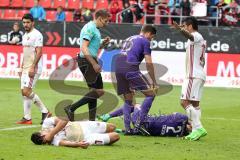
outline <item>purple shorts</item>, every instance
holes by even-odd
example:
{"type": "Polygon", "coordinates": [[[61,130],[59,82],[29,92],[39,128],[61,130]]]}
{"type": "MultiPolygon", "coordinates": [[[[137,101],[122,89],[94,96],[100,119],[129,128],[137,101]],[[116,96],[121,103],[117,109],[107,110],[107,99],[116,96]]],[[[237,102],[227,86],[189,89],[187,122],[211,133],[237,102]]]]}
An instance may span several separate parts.
{"type": "Polygon", "coordinates": [[[117,83],[117,91],[118,95],[130,93],[133,91],[131,90],[136,90],[140,91],[147,90],[150,88],[150,84],[147,78],[141,73],[139,69],[139,65],[128,63],[126,59],[127,56],[123,55],[119,55],[116,60],[115,68],[115,72],[117,83]]]}

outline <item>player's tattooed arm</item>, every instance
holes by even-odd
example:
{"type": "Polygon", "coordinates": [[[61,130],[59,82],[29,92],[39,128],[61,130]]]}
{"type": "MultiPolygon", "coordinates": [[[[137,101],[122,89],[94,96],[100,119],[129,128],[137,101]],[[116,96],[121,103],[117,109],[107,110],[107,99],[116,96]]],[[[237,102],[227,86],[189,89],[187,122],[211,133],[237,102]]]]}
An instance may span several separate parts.
{"type": "Polygon", "coordinates": [[[180,31],[184,36],[192,41],[194,41],[194,38],[192,34],[186,30],[185,30],[183,26],[181,26],[174,21],[173,22],[173,27],[180,31]]]}
{"type": "Polygon", "coordinates": [[[36,47],[36,56],[34,60],[33,64],[35,67],[38,63],[42,55],[42,47],[36,47]]]}
{"type": "Polygon", "coordinates": [[[151,55],[145,55],[146,67],[149,75],[152,81],[152,83],[153,87],[157,86],[156,78],[155,77],[155,73],[154,66],[152,62],[152,58],[151,55]]]}
{"type": "Polygon", "coordinates": [[[181,28],[180,32],[187,38],[191,40],[192,41],[194,41],[194,38],[192,34],[183,28],[181,28]]]}

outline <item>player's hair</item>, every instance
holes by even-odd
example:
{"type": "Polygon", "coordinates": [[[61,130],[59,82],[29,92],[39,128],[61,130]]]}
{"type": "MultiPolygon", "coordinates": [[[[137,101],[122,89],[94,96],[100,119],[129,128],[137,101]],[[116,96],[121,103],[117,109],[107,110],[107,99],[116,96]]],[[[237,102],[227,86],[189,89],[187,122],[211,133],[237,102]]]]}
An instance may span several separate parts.
{"type": "Polygon", "coordinates": [[[187,125],[191,125],[188,121],[188,120],[183,123],[185,123],[183,127],[183,131],[181,136],[186,136],[190,134],[188,133],[192,132],[188,130],[187,125]]]}
{"type": "Polygon", "coordinates": [[[31,140],[34,144],[38,145],[42,145],[44,141],[43,138],[43,137],[40,132],[34,132],[31,136],[31,140]]]}
{"type": "Polygon", "coordinates": [[[197,31],[198,29],[198,22],[196,18],[191,16],[192,17],[188,17],[182,22],[185,22],[187,26],[190,25],[192,25],[192,28],[197,31]]]}
{"type": "Polygon", "coordinates": [[[152,34],[156,34],[157,32],[156,28],[152,25],[143,25],[142,29],[141,30],[142,33],[145,33],[150,32],[152,34]]]}
{"type": "Polygon", "coordinates": [[[111,16],[109,12],[108,11],[104,9],[99,9],[101,10],[96,11],[95,15],[95,19],[99,18],[97,17],[107,18],[111,16]]]}
{"type": "Polygon", "coordinates": [[[15,25],[19,26],[19,23],[18,22],[14,22],[13,27],[15,25]]]}
{"type": "Polygon", "coordinates": [[[25,19],[31,20],[33,23],[34,19],[33,16],[29,13],[25,14],[24,13],[24,17],[23,15],[22,20],[25,19]]]}

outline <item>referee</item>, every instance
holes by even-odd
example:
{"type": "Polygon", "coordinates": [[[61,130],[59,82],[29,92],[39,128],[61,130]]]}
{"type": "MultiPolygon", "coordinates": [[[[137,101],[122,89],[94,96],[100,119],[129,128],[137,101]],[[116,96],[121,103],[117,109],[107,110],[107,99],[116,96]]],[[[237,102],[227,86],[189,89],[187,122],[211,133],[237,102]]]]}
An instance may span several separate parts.
{"type": "Polygon", "coordinates": [[[101,44],[101,35],[99,29],[100,28],[104,27],[108,24],[110,16],[109,12],[105,10],[98,10],[95,14],[95,19],[85,24],[81,31],[80,36],[80,54],[78,54],[77,60],[79,68],[83,75],[85,79],[90,90],[83,98],[76,102],[64,108],[65,111],[70,121],[74,121],[74,112],[80,107],[86,104],[88,104],[89,112],[89,120],[94,121],[96,116],[97,104],[97,98],[101,97],[104,94],[102,77],[100,71],[101,73],[101,67],[98,63],[97,55],[99,48],[102,48],[108,44],[110,40],[109,36],[105,38],[101,44]]]}

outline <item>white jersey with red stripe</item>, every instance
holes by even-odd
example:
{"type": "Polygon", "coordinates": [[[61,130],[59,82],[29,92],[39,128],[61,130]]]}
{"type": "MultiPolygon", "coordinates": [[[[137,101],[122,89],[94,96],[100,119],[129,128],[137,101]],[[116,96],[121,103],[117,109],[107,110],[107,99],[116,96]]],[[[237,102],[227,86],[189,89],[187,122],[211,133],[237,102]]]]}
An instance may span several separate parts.
{"type": "MultiPolygon", "coordinates": [[[[36,57],[36,48],[38,47],[42,47],[43,45],[43,38],[42,34],[36,29],[34,28],[28,33],[27,31],[23,36],[22,44],[23,46],[23,62],[22,67],[23,65],[22,72],[27,74],[36,57]]],[[[42,56],[39,61],[37,66],[36,67],[37,72],[36,73],[40,74],[42,71],[42,56]]]]}
{"type": "Polygon", "coordinates": [[[207,79],[206,78],[206,74],[204,70],[205,60],[206,41],[203,39],[202,35],[198,32],[194,32],[190,34],[192,34],[194,38],[194,41],[188,40],[186,48],[186,78],[199,78],[203,80],[207,79]]]}

